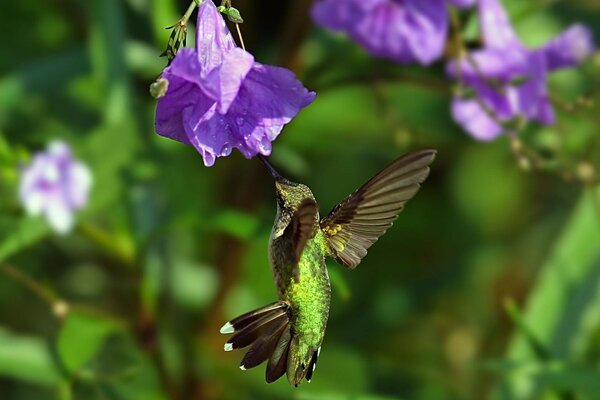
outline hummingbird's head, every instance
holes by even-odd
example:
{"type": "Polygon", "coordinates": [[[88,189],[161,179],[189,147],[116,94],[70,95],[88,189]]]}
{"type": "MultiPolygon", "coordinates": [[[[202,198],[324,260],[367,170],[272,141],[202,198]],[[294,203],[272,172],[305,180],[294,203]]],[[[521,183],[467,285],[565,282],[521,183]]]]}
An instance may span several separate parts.
{"type": "Polygon", "coordinates": [[[276,196],[278,207],[279,209],[287,211],[291,214],[295,212],[303,201],[307,198],[314,198],[314,197],[310,189],[305,185],[293,182],[279,176],[275,181],[276,196]]]}
{"type": "Polygon", "coordinates": [[[309,198],[315,198],[309,188],[305,185],[293,182],[281,176],[265,158],[259,155],[260,159],[272,176],[275,181],[276,195],[277,203],[279,209],[291,215],[296,211],[304,199],[309,198]]]}

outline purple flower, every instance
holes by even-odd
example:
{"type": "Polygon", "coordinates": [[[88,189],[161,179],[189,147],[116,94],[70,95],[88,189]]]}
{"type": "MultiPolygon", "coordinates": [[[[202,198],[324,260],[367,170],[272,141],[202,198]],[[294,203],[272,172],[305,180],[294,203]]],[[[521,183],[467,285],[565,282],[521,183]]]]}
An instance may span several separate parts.
{"type": "MultiPolygon", "coordinates": [[[[403,63],[417,62],[426,65],[440,58],[444,49],[448,32],[449,18],[445,0],[323,0],[316,3],[312,10],[312,17],[317,24],[335,31],[344,32],[371,54],[403,63]]],[[[475,0],[450,0],[453,5],[464,7],[472,5],[475,0]]]]}
{"type": "Polygon", "coordinates": [[[165,95],[158,100],[155,123],[158,134],[194,146],[202,156],[206,166],[212,166],[217,157],[229,155],[233,148],[238,148],[245,157],[250,158],[258,154],[269,155],[271,151],[271,142],[275,140],[285,124],[289,123],[302,108],[310,104],[316,95],[304,88],[291,71],[286,69],[257,63],[251,54],[237,47],[222,17],[212,1],[204,1],[199,7],[195,49],[181,49],[169,67],[163,71],[162,77],[168,81],[168,89],[165,95]]]}
{"type": "Polygon", "coordinates": [[[30,164],[23,168],[21,178],[19,192],[20,200],[29,215],[43,215],[57,233],[64,234],[70,231],[74,224],[74,212],[84,207],[87,203],[92,181],[91,173],[87,167],[73,158],[69,146],[62,142],[56,141],[49,145],[47,151],[36,154],[30,164]]]}
{"type": "Polygon", "coordinates": [[[458,78],[474,91],[474,96],[467,98],[456,97],[453,102],[452,109],[453,118],[470,134],[478,140],[493,140],[503,132],[503,128],[498,122],[506,122],[518,117],[548,125],[555,123],[555,115],[547,91],[546,82],[547,74],[555,70],[575,66],[593,53],[594,47],[590,30],[580,25],[574,25],[539,49],[528,49],[520,42],[513,29],[504,10],[498,0],[479,0],[479,16],[485,48],[472,52],[470,56],[449,64],[448,71],[451,76],[458,78]]]}

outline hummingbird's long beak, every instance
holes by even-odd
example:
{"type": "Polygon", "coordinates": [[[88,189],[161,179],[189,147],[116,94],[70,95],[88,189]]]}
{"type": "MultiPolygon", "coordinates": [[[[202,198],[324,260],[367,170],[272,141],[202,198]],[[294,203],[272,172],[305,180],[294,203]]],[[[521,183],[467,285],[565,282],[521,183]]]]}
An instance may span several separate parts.
{"type": "Polygon", "coordinates": [[[282,177],[269,162],[265,157],[259,154],[258,157],[263,164],[275,180],[278,181],[283,179],[282,177]]]}

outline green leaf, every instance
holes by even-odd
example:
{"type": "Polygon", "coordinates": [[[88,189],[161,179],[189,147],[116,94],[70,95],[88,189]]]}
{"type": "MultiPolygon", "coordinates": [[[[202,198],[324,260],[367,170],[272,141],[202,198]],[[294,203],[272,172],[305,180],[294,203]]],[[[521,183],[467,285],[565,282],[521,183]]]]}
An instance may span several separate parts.
{"type": "Polygon", "coordinates": [[[59,369],[52,356],[50,348],[41,338],[18,336],[10,333],[0,328],[0,375],[37,384],[46,385],[57,385],[61,380],[61,375],[59,369]]]}
{"type": "MultiPolygon", "coordinates": [[[[550,357],[557,359],[579,359],[593,338],[593,333],[600,325],[600,318],[597,311],[600,307],[600,217],[594,204],[600,194],[600,190],[585,192],[577,206],[542,271],[537,284],[533,290],[522,318],[523,322],[548,353],[550,357]]],[[[496,392],[496,399],[526,399],[535,398],[549,382],[544,380],[532,380],[530,374],[518,369],[508,374],[496,392]]],[[[532,348],[528,335],[523,332],[517,331],[509,350],[509,360],[518,363],[538,360],[536,350],[532,348]]]]}
{"type": "Polygon", "coordinates": [[[0,262],[5,260],[14,254],[28,247],[47,236],[50,232],[48,225],[41,218],[27,218],[19,220],[0,220],[0,232],[11,232],[0,239],[0,262]]]}
{"type": "Polygon", "coordinates": [[[240,239],[250,239],[255,235],[260,224],[256,217],[236,210],[225,210],[215,215],[208,223],[209,227],[218,231],[223,232],[240,239]]]}
{"type": "Polygon", "coordinates": [[[70,372],[74,372],[81,368],[88,361],[93,358],[109,335],[118,329],[118,325],[115,321],[99,316],[81,312],[71,312],[65,321],[59,334],[57,342],[57,347],[59,356],[65,368],[70,372]]]}

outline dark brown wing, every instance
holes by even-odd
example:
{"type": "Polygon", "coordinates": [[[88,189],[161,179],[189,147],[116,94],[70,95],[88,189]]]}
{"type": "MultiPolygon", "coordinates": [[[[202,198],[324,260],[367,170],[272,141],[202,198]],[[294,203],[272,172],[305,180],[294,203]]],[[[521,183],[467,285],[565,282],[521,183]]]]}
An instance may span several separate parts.
{"type": "Polygon", "coordinates": [[[406,202],[414,196],[429,173],[429,166],[435,158],[436,150],[424,150],[404,155],[367,182],[332,210],[330,214],[321,221],[320,225],[326,237],[329,248],[333,257],[349,268],[355,268],[367,253],[367,249],[390,227],[403,209],[406,202]]]}
{"type": "Polygon", "coordinates": [[[297,282],[299,277],[298,272],[297,265],[308,240],[314,237],[318,228],[318,206],[314,199],[306,198],[300,205],[294,214],[290,223],[286,229],[283,235],[287,237],[292,245],[292,264],[295,270],[294,274],[297,282]]]}

